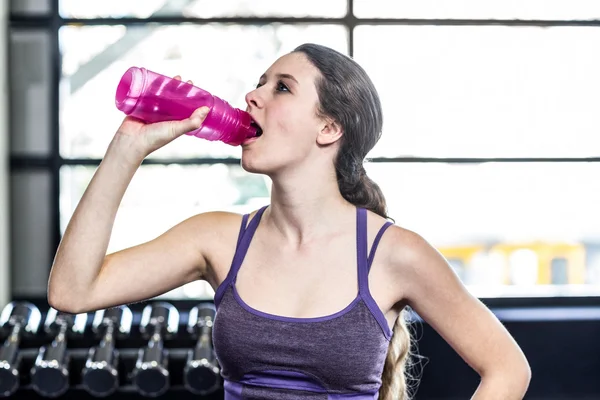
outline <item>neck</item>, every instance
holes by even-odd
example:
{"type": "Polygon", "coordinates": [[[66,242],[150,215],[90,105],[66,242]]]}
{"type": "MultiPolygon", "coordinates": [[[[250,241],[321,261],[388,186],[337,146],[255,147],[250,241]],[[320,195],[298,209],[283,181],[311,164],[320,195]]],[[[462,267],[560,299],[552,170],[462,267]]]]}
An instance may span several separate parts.
{"type": "Polygon", "coordinates": [[[288,171],[280,176],[271,176],[272,182],[271,204],[265,215],[265,223],[276,229],[284,241],[295,247],[321,238],[355,221],[347,217],[355,212],[355,207],[343,198],[339,190],[334,169],[328,174],[322,172],[328,170],[313,167],[311,171],[303,171],[297,168],[293,171],[288,171]]]}

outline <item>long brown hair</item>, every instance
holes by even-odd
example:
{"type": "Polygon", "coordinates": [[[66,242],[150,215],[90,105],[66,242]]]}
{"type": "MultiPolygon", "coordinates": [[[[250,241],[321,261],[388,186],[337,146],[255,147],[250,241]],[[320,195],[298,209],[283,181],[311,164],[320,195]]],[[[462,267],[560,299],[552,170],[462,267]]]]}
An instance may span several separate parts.
{"type": "MultiPolygon", "coordinates": [[[[336,174],[340,192],[347,201],[359,207],[365,208],[383,217],[388,219],[386,200],[379,186],[367,176],[363,163],[368,152],[373,148],[380,138],[383,124],[382,109],[378,94],[371,80],[361,66],[349,57],[327,47],[314,44],[304,44],[293,50],[304,54],[308,59],[320,72],[320,77],[316,83],[319,100],[318,114],[332,118],[342,126],[344,133],[341,140],[341,145],[335,161],[336,174]]],[[[379,400],[406,400],[410,397],[407,382],[407,367],[411,345],[411,338],[404,309],[396,320],[382,375],[382,384],[379,394],[379,400]]]]}

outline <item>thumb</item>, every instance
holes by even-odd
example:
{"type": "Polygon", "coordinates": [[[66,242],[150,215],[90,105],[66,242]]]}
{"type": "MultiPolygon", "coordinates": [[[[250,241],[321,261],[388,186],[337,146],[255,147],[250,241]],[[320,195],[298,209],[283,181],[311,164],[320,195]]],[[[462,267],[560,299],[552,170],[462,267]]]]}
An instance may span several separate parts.
{"type": "Polygon", "coordinates": [[[208,107],[202,107],[195,110],[192,115],[188,118],[177,122],[177,126],[174,130],[177,134],[177,136],[197,129],[201,126],[210,110],[208,107]]]}
{"type": "Polygon", "coordinates": [[[188,119],[189,121],[192,126],[192,130],[197,128],[201,126],[201,125],[204,121],[210,110],[208,107],[202,107],[197,109],[193,112],[193,113],[188,119]]]}

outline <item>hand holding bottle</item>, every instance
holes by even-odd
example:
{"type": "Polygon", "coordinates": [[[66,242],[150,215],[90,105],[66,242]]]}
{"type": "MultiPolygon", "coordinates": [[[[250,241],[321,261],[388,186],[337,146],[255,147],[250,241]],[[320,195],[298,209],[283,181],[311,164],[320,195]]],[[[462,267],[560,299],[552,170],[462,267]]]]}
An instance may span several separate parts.
{"type": "MultiPolygon", "coordinates": [[[[147,292],[150,286],[155,287],[166,284],[165,291],[183,284],[192,271],[198,271],[196,263],[179,262],[180,269],[175,278],[170,270],[172,286],[163,279],[157,279],[153,285],[144,284],[134,291],[128,286],[110,296],[104,286],[113,290],[116,282],[129,280],[120,276],[108,278],[106,271],[115,270],[123,271],[137,263],[143,270],[149,263],[140,259],[138,250],[131,250],[128,257],[126,251],[115,252],[112,257],[107,254],[116,215],[125,193],[134,175],[147,155],[178,137],[197,128],[203,123],[208,111],[207,106],[188,112],[187,118],[172,118],[151,124],[128,115],[123,121],[77,206],[63,236],[55,257],[49,281],[48,298],[53,307],[61,309],[73,314],[79,314],[81,309],[94,310],[131,302],[127,298],[148,298],[157,295],[147,292]]],[[[149,250],[149,260],[156,261],[156,254],[165,252],[149,250]]],[[[177,77],[173,79],[168,78],[172,85],[183,84],[191,88],[177,77]]],[[[179,261],[187,258],[180,254],[179,261]]],[[[171,248],[170,241],[164,248],[171,248]]]]}
{"type": "MultiPolygon", "coordinates": [[[[212,141],[218,141],[235,146],[242,144],[248,138],[254,137],[263,133],[253,120],[249,113],[234,107],[225,101],[201,88],[194,86],[190,81],[182,82],[179,77],[171,78],[144,68],[132,67],[125,72],[118,85],[115,98],[116,107],[126,114],[146,123],[153,123],[169,121],[187,122],[171,131],[170,139],[179,136],[182,128],[190,135],[212,141]],[[201,125],[196,125],[196,117],[203,118],[201,125]],[[207,113],[197,111],[204,107],[209,108],[207,113]]],[[[161,141],[149,140],[160,146],[166,144],[161,141]]]]}
{"type": "MultiPolygon", "coordinates": [[[[195,130],[201,126],[209,111],[208,107],[204,106],[194,110],[191,116],[180,120],[168,120],[152,123],[148,123],[134,117],[129,116],[125,117],[118,130],[114,141],[128,147],[128,152],[132,152],[136,156],[144,158],[151,153],[164,146],[180,136],[195,130]]],[[[176,76],[167,84],[175,86],[179,83],[183,83],[180,76],[176,76]]],[[[186,82],[191,85],[191,81],[186,82]]]]}

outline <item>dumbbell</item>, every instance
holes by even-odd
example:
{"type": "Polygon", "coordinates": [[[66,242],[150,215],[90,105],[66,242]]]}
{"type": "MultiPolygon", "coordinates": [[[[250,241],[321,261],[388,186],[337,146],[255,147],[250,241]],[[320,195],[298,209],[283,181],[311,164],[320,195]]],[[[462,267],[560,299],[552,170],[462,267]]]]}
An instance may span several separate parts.
{"type": "Polygon", "coordinates": [[[220,370],[213,347],[212,338],[213,325],[216,314],[215,306],[211,303],[203,303],[191,309],[189,316],[187,328],[188,333],[194,338],[198,338],[195,348],[188,353],[188,359],[184,371],[184,384],[187,389],[194,394],[205,395],[209,394],[217,390],[220,386],[220,370]]]}
{"type": "Polygon", "coordinates": [[[51,344],[40,348],[39,352],[31,371],[32,388],[39,394],[46,397],[57,397],[65,393],[69,387],[69,359],[67,349],[67,335],[83,335],[87,320],[87,314],[85,313],[75,315],[59,312],[55,308],[50,308],[47,315],[44,325],[44,331],[49,335],[55,335],[51,344]]]}
{"type": "Polygon", "coordinates": [[[41,314],[38,308],[34,305],[28,302],[11,302],[4,308],[0,317],[0,328],[5,332],[9,332],[8,336],[0,350],[0,397],[9,397],[16,391],[19,386],[20,379],[19,368],[20,361],[19,350],[20,341],[24,335],[35,335],[41,323],[41,314]]]}
{"type": "Polygon", "coordinates": [[[92,324],[93,331],[101,340],[98,346],[90,348],[85,366],[82,372],[82,382],[83,388],[96,397],[104,397],[113,393],[119,386],[118,366],[119,358],[119,354],[116,348],[116,339],[122,337],[127,336],[130,332],[133,318],[131,310],[126,306],[120,306],[106,310],[98,310],[95,314],[92,324]]]}
{"type": "Polygon", "coordinates": [[[154,397],[159,396],[167,391],[169,387],[170,378],[168,368],[168,353],[163,347],[163,340],[171,337],[177,333],[179,321],[179,312],[174,306],[166,302],[156,302],[146,306],[143,311],[140,326],[140,331],[145,339],[149,339],[146,347],[139,350],[138,358],[132,376],[132,382],[140,394],[149,397],[154,397]]]}

